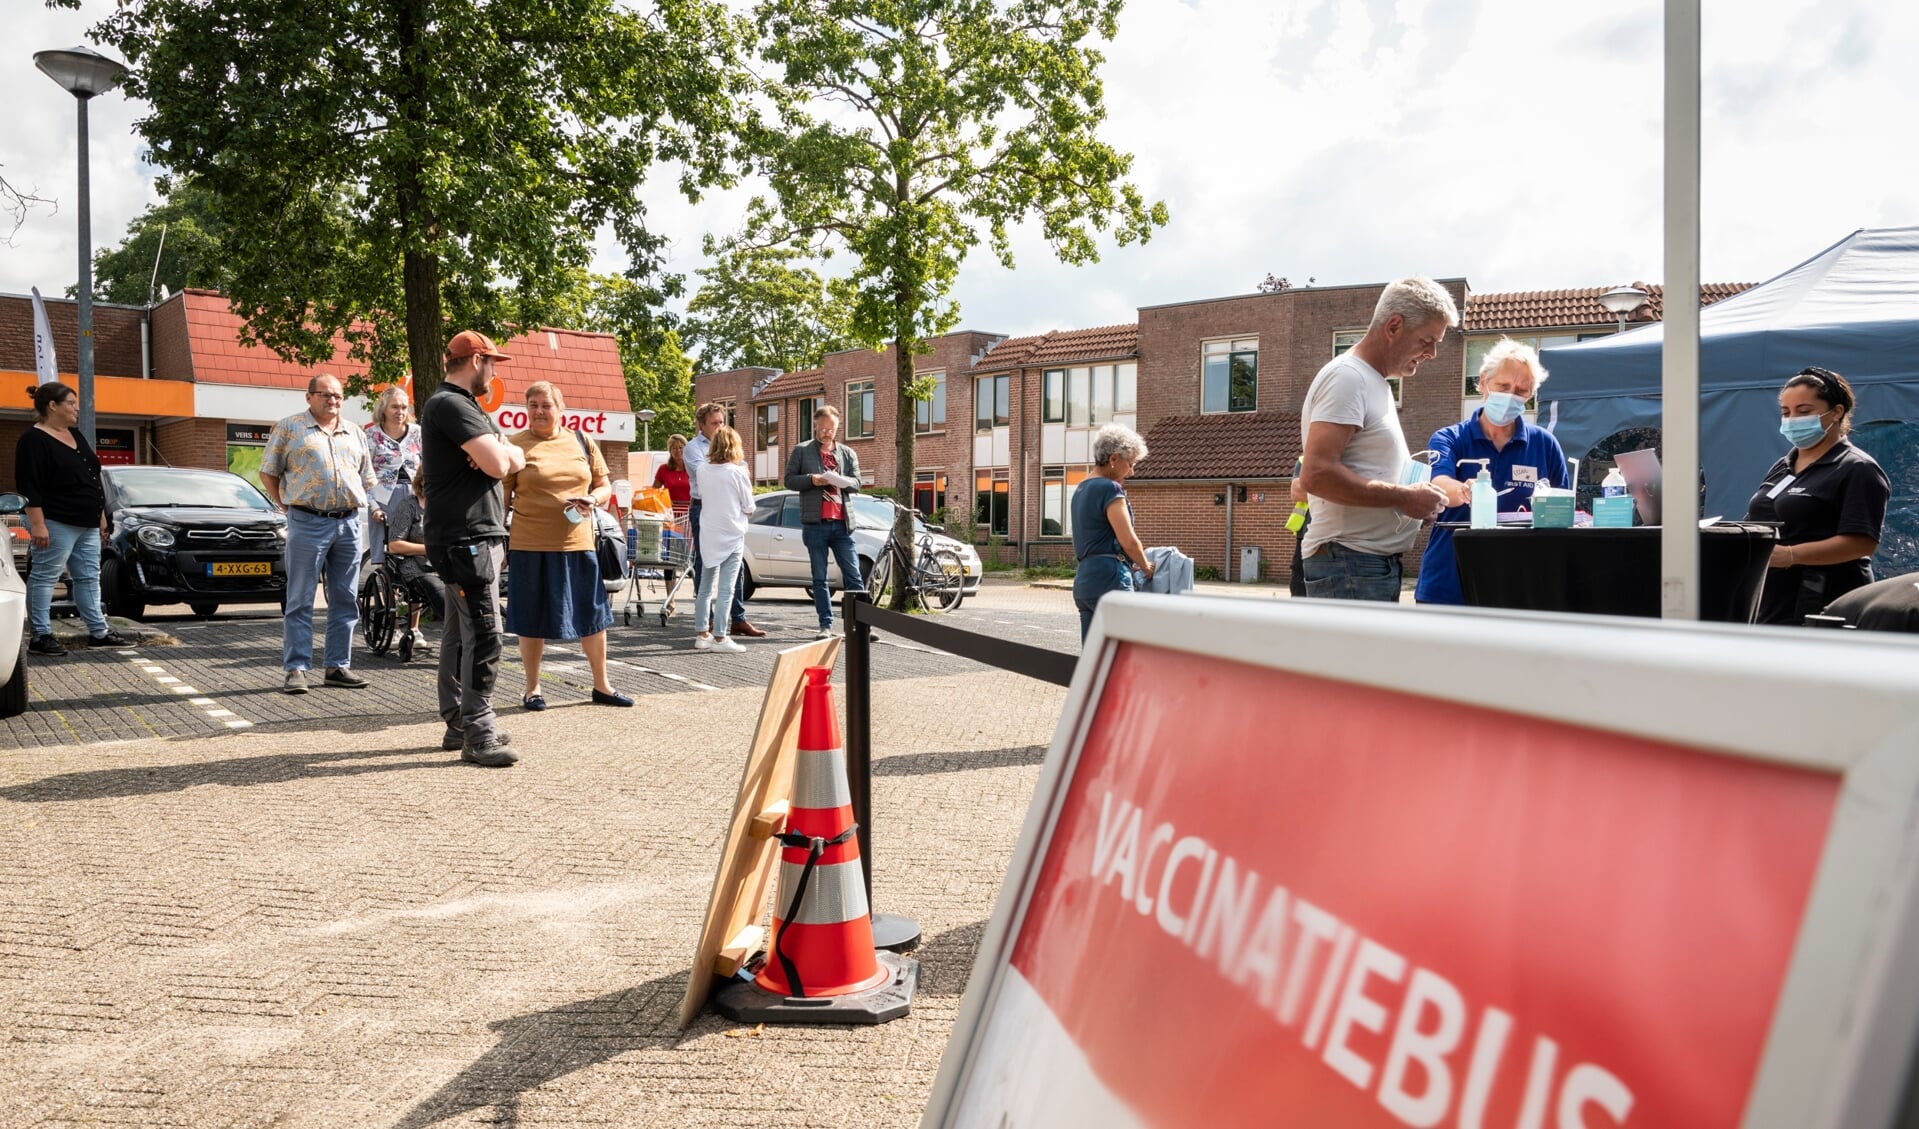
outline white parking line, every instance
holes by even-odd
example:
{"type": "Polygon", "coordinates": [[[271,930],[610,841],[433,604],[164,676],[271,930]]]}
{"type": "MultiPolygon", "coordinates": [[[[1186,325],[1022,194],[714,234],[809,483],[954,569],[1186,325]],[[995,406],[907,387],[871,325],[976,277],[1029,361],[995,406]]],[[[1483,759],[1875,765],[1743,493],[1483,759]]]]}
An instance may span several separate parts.
{"type": "Polygon", "coordinates": [[[156,664],[150,659],[142,657],[134,650],[117,652],[160,685],[177,694],[194,696],[187,699],[190,704],[201,709],[209,718],[220,720],[228,729],[240,729],[252,727],[252,722],[240,717],[231,710],[220,707],[213,698],[203,696],[201,691],[177,678],[167,674],[164,667],[156,664]]]}

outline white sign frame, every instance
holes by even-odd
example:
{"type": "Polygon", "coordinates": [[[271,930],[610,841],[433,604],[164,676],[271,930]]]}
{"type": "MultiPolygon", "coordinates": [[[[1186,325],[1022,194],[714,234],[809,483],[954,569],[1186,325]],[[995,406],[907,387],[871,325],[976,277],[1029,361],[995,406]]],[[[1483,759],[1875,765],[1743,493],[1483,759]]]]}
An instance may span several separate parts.
{"type": "Polygon", "coordinates": [[[1417,609],[1352,603],[1114,594],[1101,603],[981,946],[920,1129],[951,1129],[1078,760],[1118,643],[1133,642],[1422,696],[1456,701],[1470,689],[1404,676],[1409,669],[1524,672],[1525,690],[1500,702],[1509,713],[1842,775],[1833,815],[1741,1124],[1744,1129],[1865,1129],[1892,1126],[1904,1103],[1919,1027],[1919,907],[1919,642],[1894,635],[1469,609],[1417,609]]]}

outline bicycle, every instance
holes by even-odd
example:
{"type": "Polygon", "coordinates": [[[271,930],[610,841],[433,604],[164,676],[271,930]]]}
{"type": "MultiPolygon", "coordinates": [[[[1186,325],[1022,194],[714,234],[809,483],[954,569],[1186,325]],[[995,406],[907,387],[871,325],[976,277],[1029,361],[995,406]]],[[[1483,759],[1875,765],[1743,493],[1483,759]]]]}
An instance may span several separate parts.
{"type": "Polygon", "coordinates": [[[883,555],[873,566],[873,575],[868,578],[867,588],[877,607],[890,607],[896,580],[904,576],[908,592],[908,607],[915,603],[929,612],[946,612],[958,607],[963,599],[966,576],[963,563],[956,551],[934,548],[932,534],[946,532],[942,526],[924,525],[918,535],[918,557],[910,558],[908,547],[895,529],[888,534],[883,555]]]}

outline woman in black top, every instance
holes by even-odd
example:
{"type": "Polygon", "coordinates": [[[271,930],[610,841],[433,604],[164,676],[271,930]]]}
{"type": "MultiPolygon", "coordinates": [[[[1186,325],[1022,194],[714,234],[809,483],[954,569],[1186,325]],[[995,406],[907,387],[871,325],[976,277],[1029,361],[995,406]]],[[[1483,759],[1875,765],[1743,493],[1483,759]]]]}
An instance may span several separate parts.
{"type": "Polygon", "coordinates": [[[32,544],[28,582],[29,652],[44,656],[62,656],[66,650],[51,633],[51,594],[63,569],[69,571],[74,601],[89,630],[89,646],[127,646],[130,642],[110,629],[101,607],[99,579],[102,542],[107,535],[100,464],[87,439],[74,429],[80,411],[76,391],[56,381],[29,388],[37,422],[19,437],[14,461],[17,490],[27,498],[26,512],[32,544]]]}
{"type": "Polygon", "coordinates": [[[1856,399],[1848,383],[1838,374],[1812,366],[1788,380],[1780,393],[1781,433],[1795,448],[1771,468],[1749,505],[1747,520],[1779,523],[1779,533],[1761,599],[1758,623],[1803,624],[1805,615],[1819,612],[1834,599],[1873,581],[1870,558],[1878,546],[1890,492],[1888,478],[1876,461],[1846,440],[1856,399]]]}

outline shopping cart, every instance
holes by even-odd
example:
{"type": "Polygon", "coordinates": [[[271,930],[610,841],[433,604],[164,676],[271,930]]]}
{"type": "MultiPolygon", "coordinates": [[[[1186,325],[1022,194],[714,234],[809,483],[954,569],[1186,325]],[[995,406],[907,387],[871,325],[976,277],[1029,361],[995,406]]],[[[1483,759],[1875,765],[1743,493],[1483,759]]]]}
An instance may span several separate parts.
{"type": "Polygon", "coordinates": [[[628,511],[626,526],[629,574],[622,611],[623,623],[631,625],[636,615],[643,620],[647,613],[647,585],[658,589],[657,612],[661,626],[665,625],[675,609],[676,597],[690,570],[693,544],[690,518],[678,510],[672,515],[635,511],[628,511]]]}

